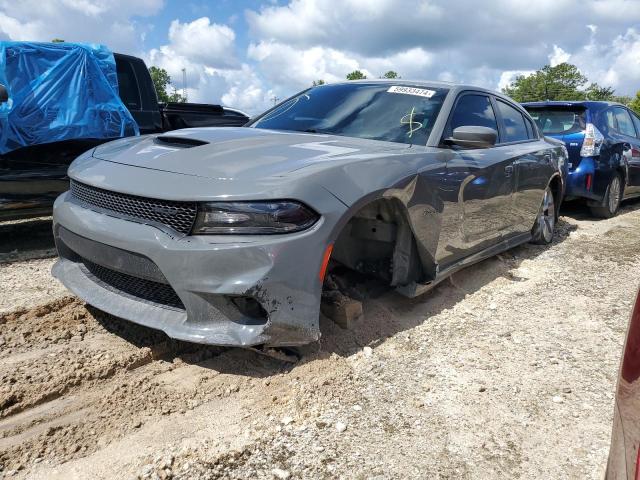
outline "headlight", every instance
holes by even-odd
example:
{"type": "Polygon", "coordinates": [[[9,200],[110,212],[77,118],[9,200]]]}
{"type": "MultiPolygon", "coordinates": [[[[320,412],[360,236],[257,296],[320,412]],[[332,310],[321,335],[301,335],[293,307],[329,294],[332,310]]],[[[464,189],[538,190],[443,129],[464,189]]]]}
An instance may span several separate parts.
{"type": "Polygon", "coordinates": [[[318,220],[319,215],[309,208],[300,203],[292,201],[276,201],[272,202],[221,202],[200,204],[196,221],[192,231],[193,235],[204,234],[269,234],[288,233],[300,231],[310,227],[318,220]]]}

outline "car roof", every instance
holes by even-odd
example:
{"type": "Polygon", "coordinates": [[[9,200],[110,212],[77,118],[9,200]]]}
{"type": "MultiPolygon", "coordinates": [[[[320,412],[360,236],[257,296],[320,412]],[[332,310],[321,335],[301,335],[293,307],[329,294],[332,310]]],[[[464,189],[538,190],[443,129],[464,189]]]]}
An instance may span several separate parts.
{"type": "Polygon", "coordinates": [[[498,92],[477,86],[454,82],[436,81],[422,80],[402,79],[396,78],[398,79],[372,79],[350,80],[332,83],[330,85],[362,83],[376,83],[394,85],[419,86],[439,88],[444,88],[461,90],[468,89],[484,91],[488,93],[502,95],[498,92]]]}
{"type": "Polygon", "coordinates": [[[363,79],[361,80],[348,80],[327,84],[330,85],[335,85],[360,83],[365,84],[378,83],[382,84],[408,86],[413,86],[439,88],[445,88],[456,93],[460,91],[469,90],[478,91],[500,97],[510,101],[518,105],[517,102],[506,95],[490,89],[469,84],[453,82],[423,80],[401,79],[363,79]]]}
{"type": "Polygon", "coordinates": [[[526,107],[539,107],[556,106],[567,107],[578,106],[591,109],[602,109],[611,106],[625,106],[622,104],[617,102],[601,101],[539,101],[537,102],[523,102],[522,105],[526,107]]]}

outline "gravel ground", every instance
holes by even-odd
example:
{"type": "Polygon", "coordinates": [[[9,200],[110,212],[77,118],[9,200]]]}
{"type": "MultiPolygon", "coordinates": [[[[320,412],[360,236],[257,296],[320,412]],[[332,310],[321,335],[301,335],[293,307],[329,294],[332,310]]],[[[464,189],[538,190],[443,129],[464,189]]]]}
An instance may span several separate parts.
{"type": "Polygon", "coordinates": [[[410,301],[390,291],[364,301],[364,317],[349,331],[322,318],[323,340],[305,349],[299,362],[289,363],[246,350],[203,347],[170,340],[163,334],[110,317],[66,295],[48,276],[50,245],[44,241],[10,254],[0,248],[0,253],[0,366],[0,478],[165,478],[188,479],[231,478],[484,478],[602,479],[608,450],[615,378],[626,324],[640,276],[640,202],[625,205],[619,217],[596,222],[575,208],[561,218],[555,242],[549,247],[525,245],[461,271],[428,294],[410,301]]]}

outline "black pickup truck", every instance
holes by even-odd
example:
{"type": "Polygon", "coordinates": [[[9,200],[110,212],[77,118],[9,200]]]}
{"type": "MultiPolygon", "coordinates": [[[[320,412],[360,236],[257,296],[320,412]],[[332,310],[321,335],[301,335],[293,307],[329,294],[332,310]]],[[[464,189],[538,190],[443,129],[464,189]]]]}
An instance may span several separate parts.
{"type": "MultiPolygon", "coordinates": [[[[57,142],[24,147],[0,156],[0,221],[50,215],[55,197],[68,189],[67,169],[70,163],[83,152],[110,139],[73,139],[57,142]]],[[[116,65],[120,98],[137,123],[141,134],[158,133],[181,128],[219,126],[242,126],[249,120],[248,116],[240,111],[216,105],[188,103],[158,103],[157,96],[149,71],[142,59],[122,54],[114,54],[116,65]]],[[[0,84],[0,102],[6,101],[6,89],[0,84]]]]}

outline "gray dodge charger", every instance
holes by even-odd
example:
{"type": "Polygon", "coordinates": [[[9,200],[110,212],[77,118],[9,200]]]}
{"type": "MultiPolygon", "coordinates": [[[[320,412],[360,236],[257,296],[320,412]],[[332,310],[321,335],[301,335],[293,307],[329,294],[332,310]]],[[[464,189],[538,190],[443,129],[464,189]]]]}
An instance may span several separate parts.
{"type": "Polygon", "coordinates": [[[244,346],[295,346],[318,340],[321,296],[326,271],[338,267],[376,276],[410,298],[422,294],[460,268],[526,242],[550,243],[564,186],[560,170],[568,155],[561,143],[543,137],[526,111],[502,94],[470,86],[428,82],[366,81],[317,86],[292,97],[239,128],[196,128],[109,142],[83,154],[68,168],[72,188],[57,199],[54,209],[54,234],[60,258],[53,268],[53,274],[87,303],[119,317],[165,331],[172,338],[208,344],[244,346]]]}

